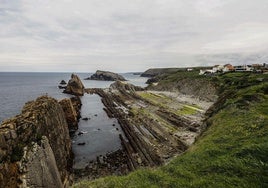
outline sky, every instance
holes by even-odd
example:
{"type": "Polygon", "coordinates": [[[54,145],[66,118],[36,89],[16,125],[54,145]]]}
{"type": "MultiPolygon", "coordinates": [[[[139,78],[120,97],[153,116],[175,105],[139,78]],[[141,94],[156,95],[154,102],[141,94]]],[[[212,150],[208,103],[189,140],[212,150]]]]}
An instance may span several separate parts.
{"type": "Polygon", "coordinates": [[[127,0],[4,0],[0,0],[0,71],[32,71],[45,72],[49,71],[58,72],[93,72],[97,69],[118,72],[141,71],[155,67],[186,67],[230,63],[234,64],[252,62],[263,62],[268,60],[266,53],[268,48],[268,0],[262,0],[127,0]]]}

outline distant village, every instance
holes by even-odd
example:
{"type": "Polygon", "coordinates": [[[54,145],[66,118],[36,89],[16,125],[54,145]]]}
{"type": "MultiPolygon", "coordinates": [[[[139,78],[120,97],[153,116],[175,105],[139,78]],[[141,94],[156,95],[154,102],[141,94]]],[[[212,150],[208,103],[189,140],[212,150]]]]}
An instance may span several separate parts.
{"type": "MultiPolygon", "coordinates": [[[[236,72],[246,72],[263,73],[268,73],[268,64],[264,63],[265,64],[258,64],[244,65],[234,66],[230,64],[220,65],[216,65],[211,68],[213,69],[206,69],[200,70],[199,75],[212,75],[218,73],[236,72]]],[[[187,70],[190,71],[192,70],[187,70]]]]}

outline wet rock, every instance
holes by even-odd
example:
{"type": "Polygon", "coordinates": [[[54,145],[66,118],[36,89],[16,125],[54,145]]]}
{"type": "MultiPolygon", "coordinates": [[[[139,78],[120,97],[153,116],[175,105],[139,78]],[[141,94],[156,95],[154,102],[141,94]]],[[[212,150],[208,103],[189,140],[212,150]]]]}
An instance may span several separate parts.
{"type": "Polygon", "coordinates": [[[76,145],[82,145],[80,146],[87,144],[85,142],[81,142],[76,145]]]}
{"type": "Polygon", "coordinates": [[[58,88],[61,89],[66,89],[66,86],[63,86],[59,85],[58,88]]]}
{"type": "Polygon", "coordinates": [[[81,119],[85,121],[91,120],[89,119],[91,118],[86,117],[81,119]]]}
{"type": "Polygon", "coordinates": [[[63,80],[61,80],[60,85],[66,85],[67,83],[63,80]]]}

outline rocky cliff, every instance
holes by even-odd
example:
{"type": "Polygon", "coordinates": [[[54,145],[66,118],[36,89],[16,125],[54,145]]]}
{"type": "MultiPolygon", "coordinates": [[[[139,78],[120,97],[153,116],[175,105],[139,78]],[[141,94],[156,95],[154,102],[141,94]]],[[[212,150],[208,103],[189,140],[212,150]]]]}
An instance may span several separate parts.
{"type": "Polygon", "coordinates": [[[22,110],[22,113],[4,122],[0,127],[0,187],[67,187],[72,178],[70,176],[69,172],[72,166],[72,162],[71,139],[70,141],[68,126],[66,121],[65,114],[60,104],[54,99],[46,96],[42,96],[33,101],[26,103],[22,110]]]}
{"type": "Polygon", "coordinates": [[[84,93],[84,88],[85,88],[82,82],[78,76],[74,74],[72,74],[71,77],[71,79],[69,80],[65,90],[62,92],[78,96],[82,96],[84,93]]]}
{"type": "Polygon", "coordinates": [[[173,73],[156,76],[151,79],[148,80],[150,85],[149,85],[148,89],[151,90],[167,91],[178,92],[182,94],[189,95],[190,95],[196,98],[201,98],[199,99],[204,100],[214,102],[217,100],[218,94],[218,85],[217,83],[213,81],[213,78],[204,76],[199,76],[198,72],[197,71],[191,72],[183,71],[179,71],[173,73]]]}
{"type": "Polygon", "coordinates": [[[111,81],[118,81],[116,80],[122,81],[126,81],[126,79],[122,76],[118,74],[112,72],[104,71],[97,70],[96,73],[91,76],[91,77],[85,79],[88,80],[96,80],[111,81]]]}

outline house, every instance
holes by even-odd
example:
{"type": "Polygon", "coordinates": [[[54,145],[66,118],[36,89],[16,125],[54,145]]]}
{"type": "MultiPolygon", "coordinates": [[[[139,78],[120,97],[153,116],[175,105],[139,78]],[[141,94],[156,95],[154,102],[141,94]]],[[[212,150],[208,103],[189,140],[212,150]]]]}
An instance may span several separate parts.
{"type": "Polygon", "coordinates": [[[189,72],[194,70],[191,68],[187,68],[188,73],[189,72]]]}
{"type": "Polygon", "coordinates": [[[213,73],[222,72],[222,71],[224,67],[221,65],[215,65],[212,69],[213,73]]]}
{"type": "Polygon", "coordinates": [[[225,64],[223,70],[221,71],[226,72],[234,71],[236,69],[230,64],[225,64]]]}
{"type": "Polygon", "coordinates": [[[236,72],[252,72],[253,70],[252,66],[244,65],[240,66],[236,66],[235,69],[236,72]]]}

